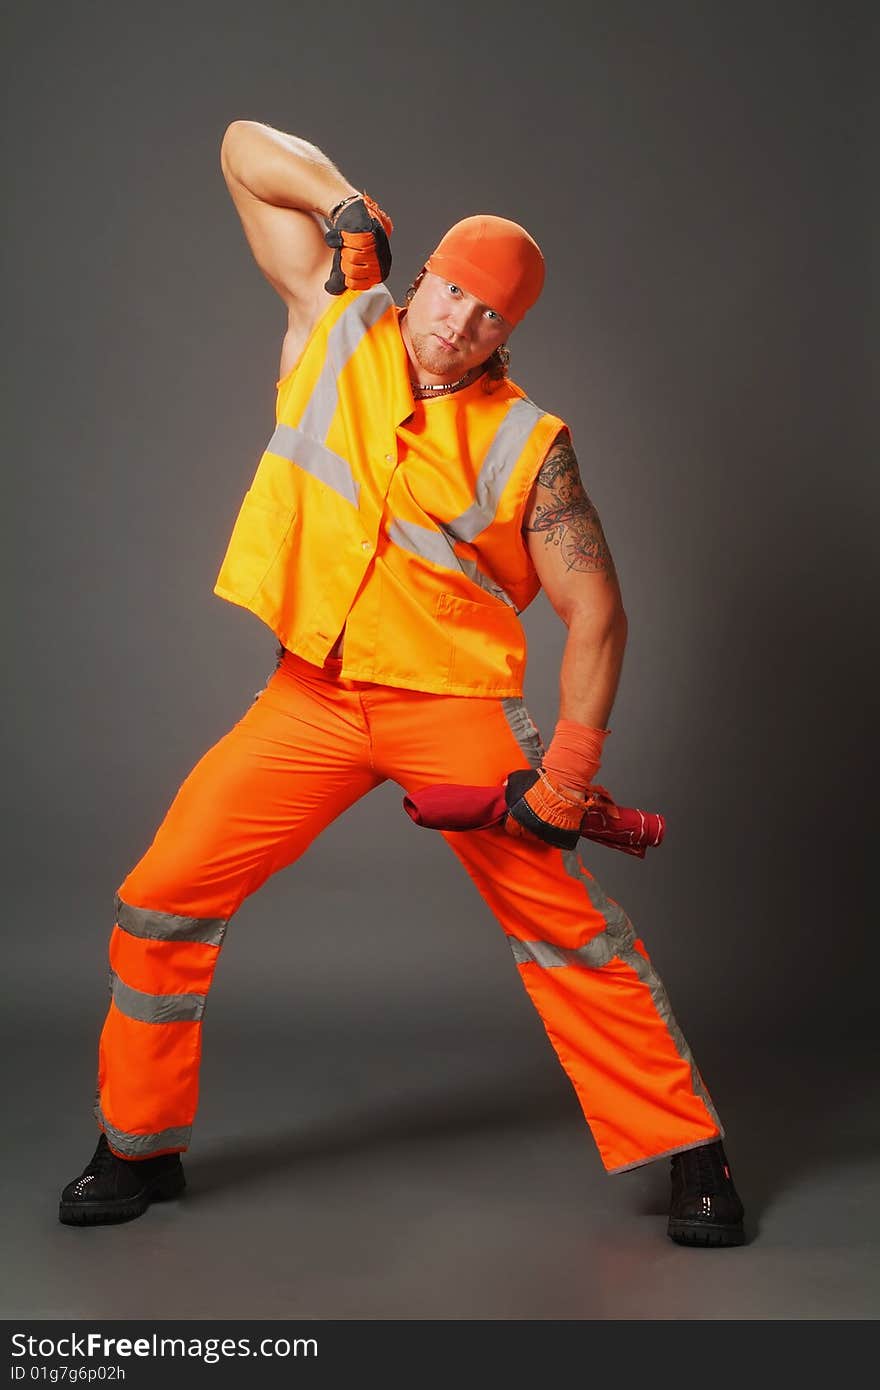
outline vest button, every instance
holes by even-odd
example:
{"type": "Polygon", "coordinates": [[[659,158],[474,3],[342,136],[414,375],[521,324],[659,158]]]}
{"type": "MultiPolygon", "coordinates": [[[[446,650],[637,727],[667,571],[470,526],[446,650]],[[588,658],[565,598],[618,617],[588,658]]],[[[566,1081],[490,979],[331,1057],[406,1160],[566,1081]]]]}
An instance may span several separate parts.
{"type": "Polygon", "coordinates": [[[371,543],[367,540],[362,540],[361,545],[363,550],[367,551],[371,549],[371,543]]]}

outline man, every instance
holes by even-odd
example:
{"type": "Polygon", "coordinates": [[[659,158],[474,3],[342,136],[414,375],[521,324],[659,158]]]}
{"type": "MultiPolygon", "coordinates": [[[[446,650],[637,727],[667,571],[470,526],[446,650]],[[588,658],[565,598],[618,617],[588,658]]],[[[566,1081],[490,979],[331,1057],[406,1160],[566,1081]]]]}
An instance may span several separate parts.
{"type": "Polygon", "coordinates": [[[615,571],[597,512],[585,493],[565,422],[539,409],[506,375],[508,338],[542,291],[545,261],[534,239],[516,222],[486,214],[465,218],[445,233],[398,309],[383,283],[390,269],[390,219],[308,142],[250,121],[235,121],[222,142],[222,170],[256,262],[287,306],[274,431],[242,506],[214,589],[262,618],[279,639],[277,668],[242,719],[202,758],[181,787],[147,852],[120,887],[110,948],[112,997],[101,1038],[96,1116],[102,1133],[92,1162],[61,1194],[60,1220],[81,1225],[127,1220],[184,1189],[182,1163],[196,1112],[202,1012],[227,924],[244,899],[277,870],[293,862],[329,822],[388,777],[409,792],[444,783],[498,786],[519,769],[538,770],[502,824],[445,835],[509,938],[516,966],[582,1106],[607,1171],[616,1173],[662,1157],[671,1161],[673,1194],[667,1233],[682,1244],[727,1245],[743,1241],[742,1208],[729,1173],[717,1114],[650,961],[621,907],[605,895],[574,849],[601,758],[624,655],[627,625],[615,571]],[[568,630],[560,677],[559,720],[546,750],[522,700],[526,642],[518,616],[542,586],[568,630]]]}

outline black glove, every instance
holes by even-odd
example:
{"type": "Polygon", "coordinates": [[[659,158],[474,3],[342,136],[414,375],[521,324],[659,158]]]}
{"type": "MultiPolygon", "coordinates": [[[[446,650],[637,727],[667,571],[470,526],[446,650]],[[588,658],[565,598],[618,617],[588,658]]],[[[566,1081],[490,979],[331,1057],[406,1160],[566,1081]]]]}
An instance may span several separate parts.
{"type": "Polygon", "coordinates": [[[335,295],[343,293],[345,289],[365,290],[385,280],[390,272],[392,260],[389,237],[393,229],[392,221],[367,194],[363,193],[334,208],[329,217],[325,240],[334,251],[331,273],[325,284],[326,291],[335,295]]]}
{"type": "Polygon", "coordinates": [[[574,849],[579,842],[581,822],[586,811],[586,804],[574,800],[557,790],[544,774],[534,769],[520,769],[510,773],[506,780],[504,791],[509,813],[504,827],[510,835],[521,836],[524,830],[548,844],[563,849],[574,849]]]}

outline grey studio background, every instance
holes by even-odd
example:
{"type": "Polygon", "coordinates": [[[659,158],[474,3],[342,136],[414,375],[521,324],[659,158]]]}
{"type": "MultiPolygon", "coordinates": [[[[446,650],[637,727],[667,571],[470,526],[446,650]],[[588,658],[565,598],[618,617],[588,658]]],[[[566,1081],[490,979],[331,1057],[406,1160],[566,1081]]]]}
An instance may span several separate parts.
{"type": "MultiPolygon", "coordinates": [[[[5,1318],[870,1319],[878,1314],[876,914],[869,886],[875,824],[877,491],[870,321],[876,305],[876,6],[852,4],[605,3],[485,6],[374,1],[365,7],[218,0],[210,5],[6,6],[5,522],[4,987],[7,1243],[0,1311],[5,1318]],[[253,264],[219,170],[219,144],[228,121],[253,117],[312,139],[396,219],[391,287],[398,297],[448,224],[479,209],[517,218],[534,232],[549,261],[545,295],[512,339],[512,374],[538,403],[566,418],[621,576],[631,635],[601,778],[620,799],[666,813],[667,842],[642,861],[594,847],[587,862],[641,931],[721,1113],[752,1239],[740,1251],[685,1251],[665,1239],[666,1164],[608,1179],[496,924],[438,836],[412,826],[388,783],[335,824],[301,861],[249,900],[231,926],[207,1013],[201,1108],[186,1166],[190,1193],[126,1226],[77,1232],[57,1224],[57,1194],[95,1147],[91,1105],[114,895],[194,761],[242,714],[274,663],[272,634],[211,591],[238,506],[271,429],[284,310],[253,264]]],[[[526,697],[541,728],[552,729],[564,631],[541,596],[524,617],[531,648],[526,697]]]]}

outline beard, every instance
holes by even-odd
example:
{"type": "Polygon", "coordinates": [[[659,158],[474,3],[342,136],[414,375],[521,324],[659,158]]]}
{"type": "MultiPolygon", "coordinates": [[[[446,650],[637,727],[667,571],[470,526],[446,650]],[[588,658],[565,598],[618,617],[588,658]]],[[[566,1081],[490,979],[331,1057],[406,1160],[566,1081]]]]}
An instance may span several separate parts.
{"type": "Polygon", "coordinates": [[[425,371],[438,376],[447,376],[451,373],[462,376],[469,368],[462,360],[460,350],[451,351],[441,348],[432,334],[416,332],[409,324],[409,334],[414,356],[419,364],[425,371]]]}

